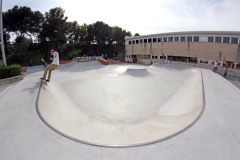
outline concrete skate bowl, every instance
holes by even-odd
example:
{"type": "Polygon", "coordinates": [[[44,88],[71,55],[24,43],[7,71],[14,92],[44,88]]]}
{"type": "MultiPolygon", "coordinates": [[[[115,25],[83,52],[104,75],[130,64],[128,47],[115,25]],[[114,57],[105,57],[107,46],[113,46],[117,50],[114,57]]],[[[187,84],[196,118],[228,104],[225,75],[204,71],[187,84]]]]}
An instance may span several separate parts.
{"type": "MultiPolygon", "coordinates": [[[[56,81],[52,81],[49,85],[42,85],[40,88],[37,103],[37,110],[40,117],[49,127],[58,133],[66,137],[79,142],[100,146],[115,147],[128,147],[144,145],[159,142],[173,137],[185,131],[196,123],[203,112],[205,104],[201,70],[167,65],[155,66],[148,67],[142,66],[114,65],[89,72],[89,75],[85,74],[74,79],[65,79],[56,81]]],[[[77,75],[75,71],[71,76],[77,75]]]]}

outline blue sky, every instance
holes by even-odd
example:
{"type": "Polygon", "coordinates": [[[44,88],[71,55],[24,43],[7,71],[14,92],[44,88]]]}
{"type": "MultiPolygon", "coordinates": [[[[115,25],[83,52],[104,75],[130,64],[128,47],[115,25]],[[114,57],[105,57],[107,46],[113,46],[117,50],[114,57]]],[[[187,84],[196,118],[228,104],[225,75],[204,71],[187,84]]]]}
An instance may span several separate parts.
{"type": "Polygon", "coordinates": [[[62,7],[65,11],[65,16],[67,16],[69,21],[77,21],[81,25],[85,23],[87,24],[91,24],[97,21],[102,21],[112,26],[118,26],[129,31],[133,34],[138,33],[142,35],[168,32],[191,31],[240,31],[240,0],[146,0],[123,0],[119,1],[113,0],[43,0],[39,1],[35,0],[3,0],[3,11],[10,9],[15,5],[22,6],[28,6],[34,11],[39,11],[44,13],[55,7],[62,7]]]}

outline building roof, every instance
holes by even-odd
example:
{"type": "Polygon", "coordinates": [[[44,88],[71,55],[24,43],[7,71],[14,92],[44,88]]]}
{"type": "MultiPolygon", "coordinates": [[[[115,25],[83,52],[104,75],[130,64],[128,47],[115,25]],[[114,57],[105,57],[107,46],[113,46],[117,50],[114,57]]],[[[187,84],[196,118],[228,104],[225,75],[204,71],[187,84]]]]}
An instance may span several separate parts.
{"type": "Polygon", "coordinates": [[[125,40],[131,40],[147,38],[153,38],[165,36],[189,36],[187,35],[196,36],[201,36],[199,35],[206,36],[225,36],[236,37],[240,37],[240,31],[184,31],[182,32],[171,32],[161,33],[145,35],[133,37],[125,37],[125,40]]]}

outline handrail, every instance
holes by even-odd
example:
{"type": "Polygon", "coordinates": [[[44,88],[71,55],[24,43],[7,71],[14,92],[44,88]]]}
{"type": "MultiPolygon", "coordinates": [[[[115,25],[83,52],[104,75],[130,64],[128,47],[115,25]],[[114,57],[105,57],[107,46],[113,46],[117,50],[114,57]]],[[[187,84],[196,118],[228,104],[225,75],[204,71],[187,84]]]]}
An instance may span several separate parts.
{"type": "Polygon", "coordinates": [[[240,82],[240,72],[232,71],[234,70],[224,67],[222,67],[220,75],[221,74],[223,77],[228,78],[235,78],[237,81],[237,78],[240,82]]]}

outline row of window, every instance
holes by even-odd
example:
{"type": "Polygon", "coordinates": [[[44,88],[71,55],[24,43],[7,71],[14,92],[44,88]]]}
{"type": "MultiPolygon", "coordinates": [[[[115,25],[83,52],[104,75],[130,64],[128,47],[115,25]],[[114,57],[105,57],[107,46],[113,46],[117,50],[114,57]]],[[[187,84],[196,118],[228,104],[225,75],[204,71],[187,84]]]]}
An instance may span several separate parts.
{"type": "Polygon", "coordinates": [[[239,42],[239,38],[237,37],[219,37],[221,36],[214,37],[210,37],[192,36],[181,36],[179,37],[163,37],[153,38],[143,39],[128,41],[128,44],[133,44],[146,43],[167,42],[208,42],[223,43],[227,43],[238,44],[239,42]]]}
{"type": "MultiPolygon", "coordinates": [[[[166,59],[166,56],[153,56],[152,54],[151,58],[152,56],[152,59],[166,59]]],[[[126,55],[126,58],[133,58],[135,56],[136,59],[138,57],[139,59],[139,56],[144,56],[142,55],[126,55]]],[[[150,56],[150,55],[143,55],[148,57],[146,58],[150,58],[150,56]]]]}

